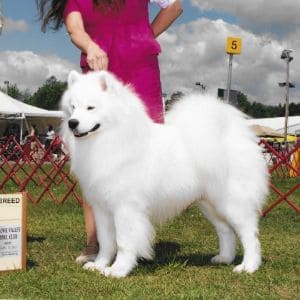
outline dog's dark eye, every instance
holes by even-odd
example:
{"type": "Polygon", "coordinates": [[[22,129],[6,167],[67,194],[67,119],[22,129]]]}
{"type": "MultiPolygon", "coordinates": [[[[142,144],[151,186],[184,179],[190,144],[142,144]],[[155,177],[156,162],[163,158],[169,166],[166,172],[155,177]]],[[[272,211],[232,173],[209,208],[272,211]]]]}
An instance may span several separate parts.
{"type": "Polygon", "coordinates": [[[72,110],[76,109],[75,108],[75,106],[73,105],[71,105],[72,110]]]}
{"type": "Polygon", "coordinates": [[[92,110],[96,108],[92,106],[88,106],[87,109],[88,110],[92,110]]]}

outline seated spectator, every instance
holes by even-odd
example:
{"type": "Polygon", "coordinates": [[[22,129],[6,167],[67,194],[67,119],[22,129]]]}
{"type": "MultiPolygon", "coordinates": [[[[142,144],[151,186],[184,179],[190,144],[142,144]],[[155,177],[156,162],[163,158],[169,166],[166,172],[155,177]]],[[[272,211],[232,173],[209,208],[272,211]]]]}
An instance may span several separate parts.
{"type": "Polygon", "coordinates": [[[36,140],[38,137],[38,132],[37,127],[34,123],[32,126],[31,124],[30,132],[28,136],[27,135],[27,139],[30,143],[31,141],[31,151],[32,153],[37,152],[38,148],[37,142],[36,140]]]}
{"type": "Polygon", "coordinates": [[[46,133],[45,148],[47,151],[55,137],[55,132],[52,125],[48,125],[47,131],[46,133]]]}

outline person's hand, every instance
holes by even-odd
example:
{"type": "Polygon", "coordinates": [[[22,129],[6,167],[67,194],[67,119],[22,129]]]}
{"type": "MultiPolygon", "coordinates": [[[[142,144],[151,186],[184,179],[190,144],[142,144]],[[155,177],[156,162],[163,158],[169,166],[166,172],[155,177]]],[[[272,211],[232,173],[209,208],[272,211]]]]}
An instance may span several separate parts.
{"type": "Polygon", "coordinates": [[[107,70],[108,66],[108,59],[107,55],[98,45],[93,42],[91,42],[87,49],[87,62],[90,68],[95,71],[102,70],[107,70]]]}

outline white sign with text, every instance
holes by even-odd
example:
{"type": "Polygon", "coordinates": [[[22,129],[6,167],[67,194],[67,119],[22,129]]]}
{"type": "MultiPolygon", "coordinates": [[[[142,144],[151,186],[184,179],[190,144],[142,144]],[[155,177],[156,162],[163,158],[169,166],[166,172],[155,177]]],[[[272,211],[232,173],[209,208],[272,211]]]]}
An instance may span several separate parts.
{"type": "Polygon", "coordinates": [[[21,193],[17,194],[0,194],[0,271],[6,271],[22,269],[26,269],[26,195],[21,193]]]}

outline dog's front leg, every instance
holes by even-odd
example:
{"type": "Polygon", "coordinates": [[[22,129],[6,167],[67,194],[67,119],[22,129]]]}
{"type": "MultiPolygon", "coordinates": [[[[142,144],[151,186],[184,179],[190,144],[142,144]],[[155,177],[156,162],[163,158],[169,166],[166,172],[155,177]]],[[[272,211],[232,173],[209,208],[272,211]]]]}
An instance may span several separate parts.
{"type": "Polygon", "coordinates": [[[103,273],[104,269],[110,264],[116,254],[116,238],[114,222],[113,218],[110,212],[96,204],[93,207],[93,211],[96,224],[97,235],[98,243],[99,241],[100,250],[94,262],[90,262],[86,263],[83,267],[84,269],[93,270],[97,270],[103,273]]]}
{"type": "Polygon", "coordinates": [[[121,207],[118,207],[114,214],[114,218],[116,230],[117,250],[117,254],[116,259],[112,266],[105,268],[104,273],[106,276],[121,277],[127,276],[137,264],[137,258],[142,257],[148,259],[152,259],[152,247],[153,233],[154,233],[152,225],[147,215],[138,206],[134,207],[132,204],[129,206],[125,205],[121,207]]]}

